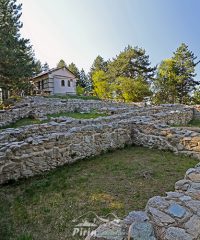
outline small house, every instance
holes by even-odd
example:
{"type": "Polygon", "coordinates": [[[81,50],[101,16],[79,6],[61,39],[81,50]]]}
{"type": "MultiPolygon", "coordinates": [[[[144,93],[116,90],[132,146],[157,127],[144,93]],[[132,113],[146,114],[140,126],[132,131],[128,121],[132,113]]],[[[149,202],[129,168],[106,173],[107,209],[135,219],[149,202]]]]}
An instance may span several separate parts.
{"type": "Polygon", "coordinates": [[[31,79],[32,84],[33,84],[36,91],[36,92],[41,93],[47,93],[51,95],[58,94],[76,94],[76,78],[72,72],[68,69],[65,67],[61,67],[63,68],[57,68],[46,71],[39,74],[31,79]]]}
{"type": "Polygon", "coordinates": [[[0,87],[0,104],[7,99],[8,99],[10,93],[7,89],[0,87]]]}

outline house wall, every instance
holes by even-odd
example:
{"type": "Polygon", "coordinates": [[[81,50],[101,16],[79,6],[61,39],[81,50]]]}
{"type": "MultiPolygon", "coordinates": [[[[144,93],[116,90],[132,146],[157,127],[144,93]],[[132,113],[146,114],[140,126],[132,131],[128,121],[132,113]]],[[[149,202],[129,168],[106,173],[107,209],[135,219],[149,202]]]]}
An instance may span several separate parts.
{"type": "Polygon", "coordinates": [[[3,100],[2,96],[3,98],[2,93],[2,88],[0,88],[0,102],[1,104],[3,100]]]}
{"type": "Polygon", "coordinates": [[[11,93],[7,90],[3,88],[0,88],[0,103],[1,103],[5,100],[9,98],[10,94],[11,93]]]}
{"type": "Polygon", "coordinates": [[[50,74],[49,73],[49,78],[52,78],[54,83],[53,94],[65,94],[67,93],[72,94],[76,94],[76,80],[74,79],[74,75],[70,73],[70,72],[65,69],[60,69],[56,71],[50,74]],[[61,85],[61,81],[64,80],[64,86],[61,85]],[[70,81],[70,86],[68,86],[68,81],[70,81]]]}

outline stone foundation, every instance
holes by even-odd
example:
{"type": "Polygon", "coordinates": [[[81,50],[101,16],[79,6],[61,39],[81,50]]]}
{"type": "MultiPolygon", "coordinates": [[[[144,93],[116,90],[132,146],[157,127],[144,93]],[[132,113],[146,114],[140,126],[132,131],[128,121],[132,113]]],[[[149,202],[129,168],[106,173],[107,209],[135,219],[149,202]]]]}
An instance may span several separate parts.
{"type": "MultiPolygon", "coordinates": [[[[89,120],[79,120],[65,117],[55,118],[49,123],[27,126],[16,129],[5,129],[0,132],[0,182],[1,184],[13,179],[17,179],[36,175],[65,164],[69,164],[78,160],[97,155],[112,149],[122,148],[127,145],[132,145],[132,144],[172,151],[178,153],[186,154],[200,159],[200,128],[174,127],[177,125],[184,125],[194,118],[194,109],[183,105],[167,105],[152,107],[138,107],[131,105],[120,104],[107,102],[70,100],[65,101],[52,99],[36,98],[29,98],[28,103],[21,103],[11,110],[0,113],[1,126],[33,114],[39,117],[54,113],[70,111],[75,111],[88,112],[93,110],[112,113],[112,116],[89,120]]],[[[107,239],[114,240],[132,239],[153,240],[158,239],[173,240],[177,239],[186,240],[200,240],[200,166],[188,170],[184,179],[177,182],[175,188],[175,192],[170,192],[164,197],[155,197],[149,200],[145,212],[132,212],[123,221],[116,223],[111,222],[98,228],[88,239],[107,239]],[[113,237],[104,235],[108,232],[112,233],[113,237]]]]}
{"type": "Polygon", "coordinates": [[[131,110],[130,108],[128,113],[117,114],[109,117],[102,117],[97,119],[87,120],[78,120],[70,118],[56,118],[49,123],[27,126],[16,129],[8,129],[0,131],[0,184],[9,180],[32,176],[36,175],[67,163],[71,163],[78,160],[97,155],[112,149],[122,148],[126,145],[130,145],[134,144],[174,151],[175,152],[187,152],[194,155],[198,155],[199,148],[198,143],[199,134],[192,131],[184,130],[180,132],[174,128],[170,129],[166,123],[181,124],[186,123],[192,119],[193,113],[191,109],[186,107],[175,111],[169,111],[170,107],[157,107],[138,110],[131,110]]]}

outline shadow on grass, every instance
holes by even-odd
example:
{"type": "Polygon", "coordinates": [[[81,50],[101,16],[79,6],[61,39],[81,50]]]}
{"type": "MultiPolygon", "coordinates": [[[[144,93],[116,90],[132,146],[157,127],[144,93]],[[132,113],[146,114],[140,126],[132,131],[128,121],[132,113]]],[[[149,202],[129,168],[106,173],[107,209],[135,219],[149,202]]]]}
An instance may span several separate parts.
{"type": "Polygon", "coordinates": [[[65,165],[42,175],[2,186],[0,188],[0,232],[1,240],[16,239],[22,240],[37,239],[49,240],[62,239],[85,239],[72,237],[74,226],[72,220],[90,211],[94,212],[99,216],[104,216],[109,213],[113,213],[122,218],[132,210],[144,209],[146,203],[150,197],[157,195],[163,195],[167,191],[173,191],[175,182],[183,177],[186,170],[196,164],[197,160],[184,156],[178,156],[173,153],[133,146],[103,154],[99,156],[83,160],[70,165],[65,165]]]}

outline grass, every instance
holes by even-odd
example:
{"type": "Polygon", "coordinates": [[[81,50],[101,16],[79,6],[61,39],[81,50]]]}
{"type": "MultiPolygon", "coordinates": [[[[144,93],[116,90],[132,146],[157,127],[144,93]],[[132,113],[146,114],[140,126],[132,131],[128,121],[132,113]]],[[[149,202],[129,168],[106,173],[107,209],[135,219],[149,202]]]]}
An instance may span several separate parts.
{"type": "MultiPolygon", "coordinates": [[[[64,166],[43,175],[31,178],[6,185],[0,187],[0,239],[3,240],[44,240],[85,239],[78,236],[72,237],[73,228],[76,224],[71,221],[91,210],[100,216],[104,216],[109,213],[115,213],[118,217],[122,218],[132,210],[144,209],[147,201],[150,197],[158,195],[164,195],[165,191],[173,191],[175,181],[183,178],[186,170],[196,164],[197,160],[184,156],[173,155],[172,153],[132,146],[124,149],[111,152],[92,158],[83,160],[73,164],[64,166]]],[[[93,216],[89,214],[87,220],[92,220],[93,216]]]]}
{"type": "Polygon", "coordinates": [[[200,119],[191,119],[193,120],[189,121],[189,123],[185,125],[181,124],[171,125],[173,127],[200,127],[200,119]]]}
{"type": "Polygon", "coordinates": [[[54,117],[70,117],[78,119],[87,119],[96,118],[100,117],[107,116],[107,114],[94,112],[86,113],[75,113],[77,112],[68,113],[62,112],[64,113],[51,114],[47,115],[47,120],[42,120],[42,121],[37,119],[27,118],[21,119],[12,124],[10,124],[6,126],[0,128],[1,129],[12,128],[16,128],[28,125],[37,124],[39,124],[51,121],[51,118],[54,117]]]}
{"type": "Polygon", "coordinates": [[[76,99],[91,100],[101,100],[96,96],[90,96],[76,95],[52,95],[50,96],[45,96],[48,98],[54,98],[69,99],[76,99]]]}
{"type": "Polygon", "coordinates": [[[187,125],[187,126],[192,127],[200,127],[200,119],[192,119],[187,125]]]}

